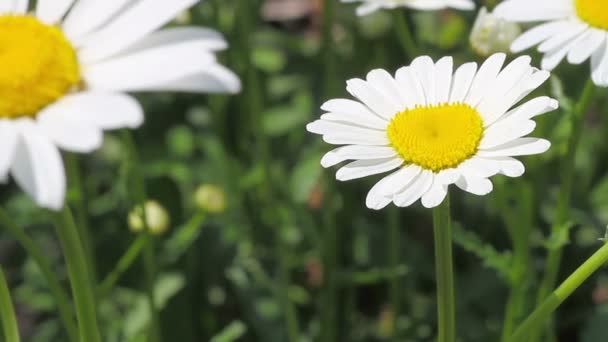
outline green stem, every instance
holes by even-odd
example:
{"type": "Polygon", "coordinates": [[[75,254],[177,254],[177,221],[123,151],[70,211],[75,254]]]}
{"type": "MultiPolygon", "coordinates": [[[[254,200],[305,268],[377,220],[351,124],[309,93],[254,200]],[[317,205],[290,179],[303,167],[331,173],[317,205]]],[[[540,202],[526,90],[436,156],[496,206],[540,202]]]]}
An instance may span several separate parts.
{"type": "MultiPolygon", "coordinates": [[[[323,268],[323,284],[319,304],[321,320],[321,341],[332,342],[339,340],[337,328],[338,324],[339,294],[339,285],[337,277],[340,251],[338,242],[340,239],[339,228],[336,222],[337,209],[336,204],[336,196],[333,189],[335,182],[333,177],[326,177],[324,180],[326,184],[325,189],[325,200],[327,204],[323,206],[322,222],[323,232],[321,249],[323,268]]],[[[319,69],[324,71],[320,81],[323,85],[322,96],[326,99],[335,95],[338,88],[336,81],[336,55],[334,49],[333,30],[335,15],[335,1],[323,1],[322,38],[322,47],[319,58],[319,69]]]]}
{"type": "Polygon", "coordinates": [[[18,326],[13,304],[10,294],[9,288],[5,277],[2,268],[0,268],[0,318],[2,325],[5,341],[15,342],[19,342],[20,338],[18,326]]]}
{"type": "Polygon", "coordinates": [[[393,10],[393,19],[398,40],[403,51],[408,57],[412,59],[418,56],[418,48],[416,44],[407,22],[406,15],[405,11],[393,10]]]}
{"type": "Polygon", "coordinates": [[[438,334],[438,342],[455,342],[455,303],[452,252],[452,236],[449,197],[446,197],[443,203],[433,210],[434,239],[437,289],[438,334]]]}
{"type": "Polygon", "coordinates": [[[277,253],[279,258],[280,278],[280,295],[285,315],[288,341],[293,342],[297,342],[300,340],[299,333],[299,324],[296,310],[289,297],[289,289],[291,281],[290,270],[289,264],[291,259],[289,249],[281,234],[277,234],[278,242],[278,249],[277,253]]]}
{"type": "Polygon", "coordinates": [[[46,280],[50,291],[56,302],[58,313],[68,336],[69,341],[74,342],[78,341],[78,333],[73,316],[73,312],[71,308],[69,299],[52,269],[47,258],[36,243],[30,238],[25,233],[21,228],[17,226],[4,209],[0,208],[0,222],[16,239],[21,245],[30,257],[35,261],[46,280]]]}
{"type": "MultiPolygon", "coordinates": [[[[535,209],[535,202],[533,196],[533,190],[530,185],[523,182],[520,187],[514,190],[518,195],[519,212],[516,213],[509,210],[505,196],[501,196],[501,213],[505,224],[509,227],[508,231],[513,244],[513,251],[514,255],[513,268],[510,273],[509,284],[511,290],[506,308],[501,341],[508,342],[510,337],[519,321],[524,313],[528,290],[528,280],[530,276],[531,269],[530,264],[530,232],[532,231],[535,209]]],[[[501,193],[507,189],[502,189],[501,193]]]]}
{"type": "Polygon", "coordinates": [[[68,207],[66,207],[60,212],[53,212],[52,214],[58,236],[61,244],[65,259],[70,280],[75,303],[80,333],[80,340],[88,342],[100,342],[100,336],[97,321],[93,291],[91,284],[90,276],[88,271],[84,252],[76,225],[68,207]]]}
{"type": "Polygon", "coordinates": [[[131,244],[127,250],[119,260],[114,268],[105,278],[97,290],[98,298],[103,298],[107,296],[125,271],[129,269],[130,267],[140,254],[144,247],[146,240],[145,235],[141,234],[131,244]]]}
{"type": "Polygon", "coordinates": [[[86,201],[85,190],[83,186],[79,163],[76,154],[67,153],[66,156],[66,163],[68,171],[68,178],[72,183],[72,187],[75,193],[75,197],[72,203],[75,210],[75,218],[79,229],[79,233],[86,256],[86,260],[91,277],[92,285],[96,284],[97,276],[95,260],[94,256],[95,252],[93,245],[88,222],[88,215],[86,201]]]}
{"type": "Polygon", "coordinates": [[[131,191],[135,203],[142,208],[141,212],[144,229],[141,236],[144,236],[143,251],[143,263],[146,282],[146,293],[151,317],[151,321],[148,327],[149,341],[160,341],[160,322],[158,309],[156,305],[154,290],[156,280],[155,241],[150,231],[147,216],[145,203],[147,197],[146,192],[144,175],[141,169],[139,154],[132,134],[129,130],[123,130],[123,138],[130,153],[130,157],[132,177],[131,178],[133,182],[131,191]]]}
{"type": "Polygon", "coordinates": [[[532,314],[517,328],[509,341],[516,342],[523,341],[530,333],[543,326],[546,321],[550,319],[553,312],[586,280],[597,270],[608,261],[608,243],[603,243],[605,244],[580,266],[547,298],[543,302],[540,306],[536,308],[532,314]]]}
{"type": "MultiPolygon", "coordinates": [[[[399,210],[396,206],[389,209],[389,237],[388,246],[389,262],[391,270],[397,270],[400,262],[400,233],[399,210]]],[[[391,310],[394,316],[397,317],[400,309],[400,294],[402,290],[400,284],[400,277],[395,277],[391,279],[389,286],[389,295],[391,306],[391,310]]],[[[393,338],[396,338],[397,333],[396,329],[393,329],[393,338]]]]}
{"type": "MultiPolygon", "coordinates": [[[[592,100],[595,88],[592,81],[588,80],[583,90],[582,94],[571,115],[571,133],[568,140],[567,151],[562,164],[561,183],[554,221],[551,230],[552,236],[558,236],[565,233],[564,230],[568,229],[567,225],[569,204],[572,192],[575,170],[575,158],[584,125],[584,116],[592,100]]],[[[547,259],[546,270],[537,294],[537,304],[542,303],[556,283],[562,256],[563,249],[561,246],[549,250],[547,259]]],[[[542,334],[542,329],[533,333],[531,341],[539,341],[542,334]]]]}

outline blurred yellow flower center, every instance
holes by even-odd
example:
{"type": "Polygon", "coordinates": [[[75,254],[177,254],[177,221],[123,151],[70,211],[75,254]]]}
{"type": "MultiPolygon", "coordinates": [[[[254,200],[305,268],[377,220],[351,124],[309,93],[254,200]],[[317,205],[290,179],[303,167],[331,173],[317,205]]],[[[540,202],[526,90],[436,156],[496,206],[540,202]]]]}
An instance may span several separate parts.
{"type": "Polygon", "coordinates": [[[0,118],[34,117],[38,111],[63,96],[80,82],[80,72],[75,50],[59,28],[47,25],[31,16],[0,15],[0,118]]]}
{"type": "Polygon", "coordinates": [[[584,21],[588,23],[589,25],[606,30],[608,30],[608,1],[604,0],[575,0],[575,4],[578,16],[584,21]]]}
{"type": "Polygon", "coordinates": [[[391,143],[405,161],[418,165],[425,169],[431,170],[435,172],[455,167],[475,154],[483,134],[482,120],[478,112],[469,105],[457,103],[432,106],[419,107],[398,113],[389,124],[387,131],[391,143]]]}

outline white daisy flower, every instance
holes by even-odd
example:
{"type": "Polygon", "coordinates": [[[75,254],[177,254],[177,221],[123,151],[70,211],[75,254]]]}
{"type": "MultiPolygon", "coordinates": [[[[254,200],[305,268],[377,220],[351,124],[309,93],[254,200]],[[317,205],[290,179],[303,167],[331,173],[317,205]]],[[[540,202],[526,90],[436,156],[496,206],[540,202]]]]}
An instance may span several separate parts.
{"type": "Polygon", "coordinates": [[[558,108],[558,101],[544,96],[535,98],[516,107],[511,108],[548,79],[549,73],[530,66],[531,58],[526,56],[519,57],[501,70],[505,60],[505,53],[491,55],[478,71],[476,63],[465,63],[454,72],[452,57],[444,57],[435,63],[427,56],[416,58],[411,65],[399,69],[394,76],[379,68],[368,73],[366,80],[354,79],[347,81],[347,90],[359,100],[331,99],[321,107],[326,113],[307,126],[308,131],[322,135],[325,142],[336,145],[345,145],[328,152],[321,160],[322,167],[330,167],[348,160],[355,160],[337,170],[336,179],[344,181],[397,170],[379,181],[369,192],[366,203],[369,208],[380,209],[392,202],[397,206],[406,207],[420,199],[426,208],[435,207],[443,201],[451,184],[473,194],[484,195],[492,191],[493,185],[488,178],[497,174],[518,177],[524,173],[524,164],[512,157],[543,153],[551,146],[548,140],[526,137],[537,126],[531,118],[558,108]]]}
{"type": "Polygon", "coordinates": [[[393,9],[399,7],[405,7],[420,10],[424,10],[428,11],[433,10],[438,10],[446,8],[452,8],[464,10],[473,10],[475,7],[475,3],[471,0],[342,0],[342,2],[363,2],[357,9],[357,15],[364,16],[381,9],[393,9]]]}
{"type": "Polygon", "coordinates": [[[497,52],[508,52],[511,44],[521,33],[521,30],[518,24],[495,16],[487,11],[483,6],[480,10],[471,32],[469,40],[474,51],[481,56],[486,57],[497,52]]]}
{"type": "Polygon", "coordinates": [[[216,61],[214,52],[227,47],[221,35],[209,29],[189,27],[159,29],[180,13],[198,2],[198,0],[38,0],[34,13],[28,13],[28,0],[0,0],[0,147],[0,180],[7,181],[10,173],[18,185],[42,207],[59,210],[63,205],[66,187],[65,171],[59,149],[68,151],[84,153],[93,151],[101,145],[103,130],[140,127],[143,120],[142,109],[135,99],[123,92],[138,91],[236,92],[240,89],[239,78],[216,61]]]}
{"type": "Polygon", "coordinates": [[[512,43],[511,50],[516,53],[538,44],[538,51],[544,54],[541,65],[543,69],[552,70],[565,58],[572,64],[580,64],[591,58],[592,79],[597,86],[608,87],[608,3],[603,0],[508,0],[495,7],[494,15],[516,22],[546,22],[531,29],[523,34],[512,43]]]}

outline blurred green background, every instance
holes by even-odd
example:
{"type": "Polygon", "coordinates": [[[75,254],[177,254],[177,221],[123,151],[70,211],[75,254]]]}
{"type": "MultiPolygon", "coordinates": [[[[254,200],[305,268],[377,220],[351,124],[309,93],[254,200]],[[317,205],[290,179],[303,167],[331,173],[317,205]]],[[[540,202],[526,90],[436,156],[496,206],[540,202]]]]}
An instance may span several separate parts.
{"type": "MultiPolygon", "coordinates": [[[[194,24],[215,28],[225,34],[231,47],[220,55],[222,62],[241,75],[244,91],[238,96],[166,94],[138,95],[146,110],[146,124],[134,133],[141,158],[149,197],[166,209],[170,222],[166,231],[155,236],[158,277],[155,290],[161,311],[160,330],[164,341],[429,341],[435,336],[435,286],[430,212],[419,206],[375,212],[364,208],[365,195],[379,176],[341,184],[334,181],[334,170],[322,170],[318,160],[331,147],[305,131],[305,124],[320,116],[319,104],[333,97],[348,97],[344,82],[379,66],[393,72],[413,59],[402,50],[395,25],[408,24],[422,53],[435,57],[453,55],[457,64],[471,60],[483,60],[469,47],[469,32],[477,13],[447,10],[438,12],[384,11],[360,19],[354,15],[355,6],[327,0],[206,0],[176,20],[175,25],[194,24]]],[[[606,96],[602,91],[590,113],[577,163],[576,193],[570,213],[572,224],[568,236],[547,237],[560,176],[558,160],[564,151],[569,122],[563,109],[541,117],[535,135],[551,139],[553,146],[549,153],[526,159],[527,173],[520,179],[494,178],[495,192],[482,198],[452,191],[453,214],[457,222],[455,256],[458,332],[461,342],[499,341],[510,288],[520,290],[528,300],[519,316],[531,312],[547,249],[567,243],[559,279],[563,279],[594,251],[608,221],[608,204],[606,96]],[[518,258],[525,258],[526,271],[514,266],[518,258]],[[525,251],[514,252],[517,242],[526,246],[525,251]]],[[[99,284],[116,269],[117,262],[137,241],[139,234],[128,229],[130,161],[119,132],[107,134],[102,150],[84,157],[65,156],[84,174],[85,200],[92,235],[88,251],[95,257],[92,267],[99,284]]],[[[24,341],[65,341],[52,296],[34,262],[5,230],[0,230],[0,261],[7,272],[24,341]]],[[[145,299],[143,265],[137,260],[117,280],[116,286],[99,290],[98,301],[103,341],[142,341],[150,319],[145,299]]],[[[608,276],[604,270],[582,286],[558,311],[556,325],[559,341],[604,342],[608,323],[608,276]]],[[[0,195],[12,217],[42,246],[67,288],[66,272],[57,241],[46,216],[13,186],[6,186],[0,195]]],[[[588,76],[587,66],[562,66],[540,92],[555,96],[567,111],[588,76]]],[[[77,201],[74,190],[68,200],[77,201]]]]}

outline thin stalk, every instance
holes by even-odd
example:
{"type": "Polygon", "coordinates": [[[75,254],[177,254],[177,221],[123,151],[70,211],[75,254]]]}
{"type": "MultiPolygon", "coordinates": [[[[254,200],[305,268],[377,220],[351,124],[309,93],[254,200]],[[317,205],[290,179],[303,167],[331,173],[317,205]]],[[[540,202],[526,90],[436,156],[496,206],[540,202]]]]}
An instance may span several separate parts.
{"type": "Polygon", "coordinates": [[[90,272],[92,284],[96,284],[97,276],[97,271],[94,254],[94,250],[88,222],[88,214],[86,202],[86,193],[83,185],[79,162],[75,154],[68,153],[66,156],[66,163],[68,171],[68,179],[70,179],[72,188],[74,191],[76,196],[72,202],[73,207],[75,211],[75,218],[86,257],[86,261],[90,272]]]}
{"type": "Polygon", "coordinates": [[[434,243],[435,251],[436,276],[437,286],[438,340],[438,342],[455,342],[455,305],[454,282],[452,254],[452,234],[450,210],[449,197],[446,197],[443,203],[433,210],[434,243]]]}
{"type": "Polygon", "coordinates": [[[412,59],[419,55],[418,54],[418,48],[416,44],[407,22],[406,15],[406,11],[393,10],[393,21],[395,26],[395,30],[401,47],[406,56],[412,59]]]}
{"type": "Polygon", "coordinates": [[[8,285],[2,269],[0,266],[0,318],[5,341],[16,342],[20,342],[20,336],[16,317],[8,285]]]}
{"type": "Polygon", "coordinates": [[[65,207],[61,212],[52,212],[53,219],[62,248],[66,263],[72,289],[76,309],[76,313],[78,321],[81,341],[94,342],[101,342],[97,321],[94,297],[94,292],[91,286],[91,282],[89,273],[87,269],[86,259],[77,228],[69,208],[65,207]]]}
{"type": "MultiPolygon", "coordinates": [[[[339,245],[340,237],[339,228],[336,222],[337,209],[335,204],[334,183],[333,177],[326,177],[325,197],[326,205],[324,205],[322,226],[323,226],[322,258],[323,266],[323,286],[321,290],[320,313],[321,319],[321,342],[332,342],[340,340],[337,332],[339,305],[339,285],[336,275],[338,271],[339,257],[339,245]]],[[[323,4],[322,35],[322,45],[319,68],[324,71],[321,81],[323,85],[322,93],[325,99],[334,95],[337,91],[336,80],[336,57],[334,49],[333,30],[335,15],[335,1],[325,0],[323,4]]]]}
{"type": "MultiPolygon", "coordinates": [[[[391,270],[395,270],[399,267],[400,259],[400,228],[399,211],[397,207],[391,207],[389,210],[388,235],[389,239],[388,246],[389,262],[391,270]]],[[[400,285],[401,283],[401,277],[395,277],[391,279],[389,286],[389,294],[391,310],[394,317],[398,317],[400,306],[400,294],[402,290],[400,285]]],[[[393,329],[393,338],[396,338],[397,333],[396,329],[393,329]]]]}
{"type": "Polygon", "coordinates": [[[552,314],[573,292],[597,270],[608,261],[608,243],[603,243],[605,244],[580,266],[547,298],[534,311],[516,330],[509,341],[516,342],[523,341],[532,332],[542,327],[546,321],[550,320],[552,314]]]}
{"type": "Polygon", "coordinates": [[[531,270],[530,263],[530,234],[533,224],[535,208],[534,204],[533,191],[529,184],[524,183],[520,190],[515,190],[519,195],[519,210],[518,214],[513,213],[507,206],[506,199],[501,195],[501,213],[505,224],[509,226],[508,231],[513,244],[514,260],[513,265],[512,276],[509,280],[509,285],[511,290],[507,304],[503,326],[501,341],[508,342],[517,324],[524,313],[528,290],[528,281],[531,270]]]}
{"type": "MultiPolygon", "coordinates": [[[[581,138],[582,132],[584,125],[584,115],[592,101],[595,89],[593,82],[588,80],[577,103],[571,116],[571,133],[568,141],[566,154],[562,163],[560,188],[555,217],[551,229],[551,234],[555,236],[562,234],[564,229],[568,229],[566,225],[568,218],[569,205],[572,193],[575,170],[575,160],[576,154],[581,138]]],[[[546,270],[537,294],[537,304],[542,303],[556,283],[563,252],[563,247],[549,249],[546,266],[546,270]]],[[[535,342],[540,340],[542,333],[542,329],[532,334],[531,341],[535,342]]]]}
{"type": "Polygon", "coordinates": [[[144,176],[140,166],[141,161],[139,155],[132,133],[128,130],[123,130],[123,138],[130,152],[131,172],[133,182],[131,190],[134,202],[141,207],[141,211],[143,226],[142,236],[144,236],[143,251],[142,259],[144,268],[146,287],[146,294],[151,317],[151,321],[148,327],[148,334],[149,340],[153,342],[160,341],[160,322],[158,309],[156,303],[154,290],[156,279],[155,242],[154,238],[150,232],[147,216],[145,203],[147,197],[144,176]]]}
{"type": "Polygon", "coordinates": [[[289,289],[291,281],[289,264],[291,259],[289,249],[284,240],[279,234],[277,234],[278,242],[277,253],[279,257],[280,277],[280,283],[281,301],[284,309],[286,325],[288,341],[291,342],[298,342],[300,339],[298,316],[295,308],[289,297],[289,289]]]}
{"type": "Polygon", "coordinates": [[[144,247],[146,240],[146,235],[140,234],[131,244],[127,250],[119,260],[113,270],[106,276],[97,290],[98,298],[102,298],[106,297],[126,270],[128,270],[140,254],[144,247]]]}
{"type": "Polygon", "coordinates": [[[72,310],[69,299],[62,286],[52,269],[47,258],[37,244],[19,227],[13,221],[3,208],[0,208],[0,222],[11,235],[17,240],[27,253],[35,262],[38,266],[47,283],[49,290],[56,302],[58,313],[70,342],[74,342],[78,341],[78,332],[75,323],[72,310]]]}

